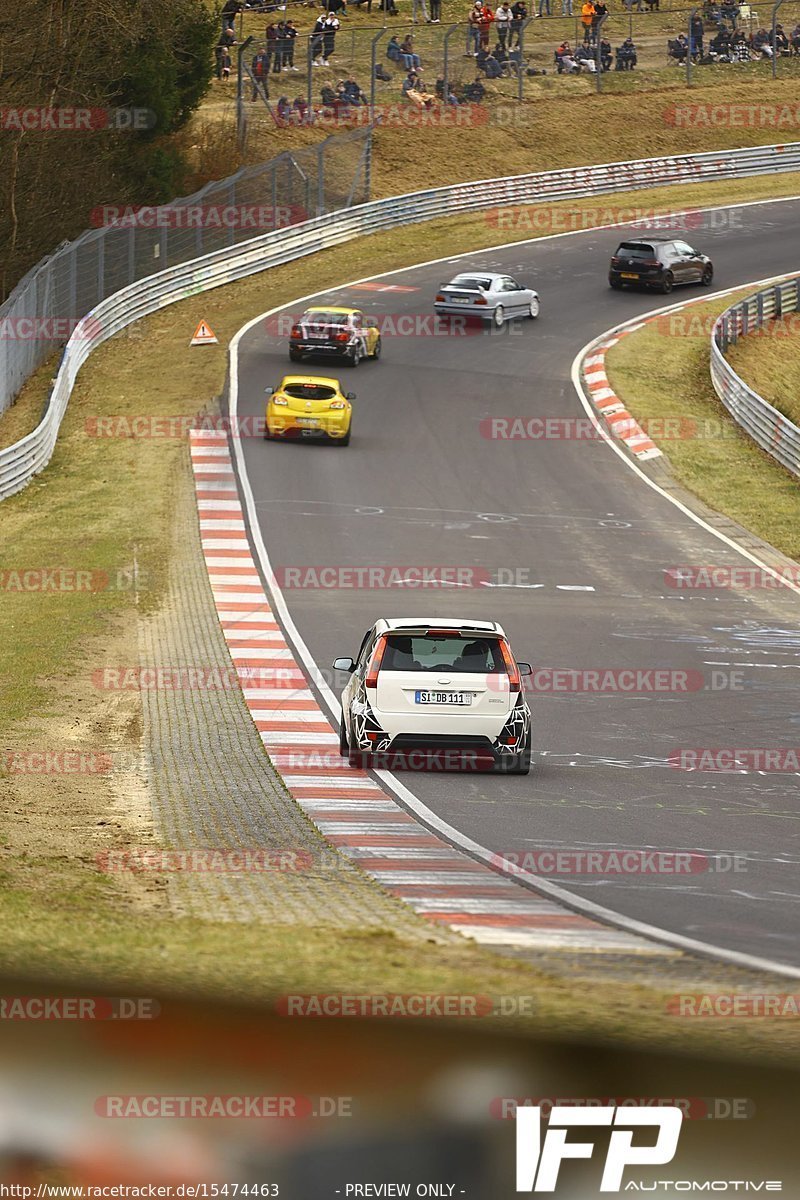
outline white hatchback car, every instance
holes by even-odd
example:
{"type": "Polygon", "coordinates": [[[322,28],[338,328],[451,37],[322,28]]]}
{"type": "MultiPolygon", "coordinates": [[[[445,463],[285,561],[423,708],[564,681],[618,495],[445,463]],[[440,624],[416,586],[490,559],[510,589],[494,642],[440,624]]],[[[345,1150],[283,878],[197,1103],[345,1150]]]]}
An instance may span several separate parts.
{"type": "Polygon", "coordinates": [[[414,619],[380,619],[365,635],[356,659],[336,658],[333,668],[350,675],[341,697],[340,750],[352,766],[468,766],[516,774],[529,773],[531,753],[531,715],[524,696],[522,678],[532,672],[529,664],[516,662],[502,627],[493,621],[414,619]]]}

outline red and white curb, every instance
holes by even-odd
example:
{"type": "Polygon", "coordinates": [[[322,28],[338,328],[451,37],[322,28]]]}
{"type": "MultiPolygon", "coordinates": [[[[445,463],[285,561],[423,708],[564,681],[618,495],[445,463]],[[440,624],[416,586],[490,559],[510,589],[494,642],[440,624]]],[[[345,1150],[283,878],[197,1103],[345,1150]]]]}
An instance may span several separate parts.
{"type": "Polygon", "coordinates": [[[338,734],[317,701],[275,617],[251,553],[225,432],[192,431],[190,445],[197,497],[201,542],[219,620],[251,715],[271,760],[282,776],[291,795],[332,846],[355,861],[367,874],[429,921],[440,922],[481,943],[540,949],[669,955],[676,951],[640,936],[606,926],[535,893],[458,850],[417,821],[365,771],[351,769],[339,753],[338,734]]]}
{"type": "Polygon", "coordinates": [[[612,433],[621,440],[636,457],[642,461],[661,456],[662,452],[642,429],[610,386],[605,369],[605,357],[608,350],[619,342],[622,337],[644,327],[647,322],[642,321],[631,325],[595,347],[594,352],[583,361],[583,374],[592,402],[605,419],[612,433]]]}

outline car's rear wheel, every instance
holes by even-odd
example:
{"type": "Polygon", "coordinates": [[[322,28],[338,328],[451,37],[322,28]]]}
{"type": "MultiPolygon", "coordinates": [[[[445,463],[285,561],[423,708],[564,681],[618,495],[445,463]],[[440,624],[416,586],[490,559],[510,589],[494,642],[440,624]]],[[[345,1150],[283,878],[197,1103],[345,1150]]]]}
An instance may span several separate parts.
{"type": "Polygon", "coordinates": [[[504,774],[525,775],[529,773],[531,765],[532,741],[532,735],[529,731],[525,746],[521,752],[501,760],[496,766],[497,771],[504,774]]]}
{"type": "Polygon", "coordinates": [[[493,316],[493,322],[496,328],[500,328],[504,325],[505,319],[505,315],[503,306],[499,305],[494,309],[493,316]]]}
{"type": "Polygon", "coordinates": [[[291,361],[296,363],[302,361],[302,354],[298,351],[294,349],[290,349],[289,354],[290,361],[291,361]]]}
{"type": "Polygon", "coordinates": [[[379,336],[376,341],[372,354],[372,358],[377,361],[381,355],[382,346],[381,337],[379,336]]]}
{"type": "Polygon", "coordinates": [[[540,303],[538,298],[533,298],[530,303],[528,316],[529,315],[530,319],[534,319],[538,318],[540,310],[540,303]]]}
{"type": "Polygon", "coordinates": [[[712,264],[707,264],[702,274],[700,282],[702,286],[707,287],[712,285],[714,273],[712,264]]]}
{"type": "Polygon", "coordinates": [[[674,277],[672,272],[668,271],[664,273],[661,285],[661,291],[665,294],[669,294],[672,292],[674,284],[674,277]]]}
{"type": "Polygon", "coordinates": [[[351,427],[347,432],[343,438],[337,439],[336,444],[340,446],[345,446],[349,445],[351,436],[351,427]]]}
{"type": "Polygon", "coordinates": [[[612,278],[614,277],[609,277],[609,286],[614,290],[622,290],[623,286],[622,282],[618,279],[612,278]]]}
{"type": "Polygon", "coordinates": [[[350,367],[355,369],[359,365],[361,358],[360,348],[357,344],[353,349],[347,360],[350,367]]]}
{"type": "Polygon", "coordinates": [[[340,718],[339,735],[339,752],[342,757],[349,757],[349,746],[343,712],[340,718]]]}

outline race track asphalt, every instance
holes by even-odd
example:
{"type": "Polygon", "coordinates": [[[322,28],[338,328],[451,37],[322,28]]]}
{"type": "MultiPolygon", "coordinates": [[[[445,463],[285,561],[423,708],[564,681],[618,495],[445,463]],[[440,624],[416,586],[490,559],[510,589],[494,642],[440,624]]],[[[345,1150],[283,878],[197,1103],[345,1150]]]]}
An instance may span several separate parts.
{"type": "MultiPolygon", "coordinates": [[[[517,654],[538,668],[688,670],[693,690],[630,694],[539,691],[529,696],[534,716],[534,767],[529,777],[404,772],[402,782],[451,825],[495,852],[519,855],[548,848],[692,850],[720,869],[677,874],[550,876],[571,890],[625,915],[726,948],[800,966],[800,778],[795,774],[686,772],[668,764],[671,755],[685,747],[791,747],[800,744],[798,597],[787,590],[677,590],[666,585],[665,572],[679,564],[747,565],[745,560],[643,483],[601,440],[501,440],[484,437],[487,416],[585,417],[569,375],[574,357],[591,338],[639,313],[697,294],[699,288],[676,290],[672,297],[608,290],[605,270],[621,231],[606,229],[517,245],[391,275],[382,282],[403,291],[344,288],[319,294],[322,301],[356,305],[391,322],[414,316],[411,335],[384,336],[382,360],[351,370],[318,363],[301,369],[338,377],[356,396],[352,445],[274,444],[252,436],[242,443],[264,541],[277,574],[286,566],[456,566],[476,568],[486,582],[542,585],[424,589],[286,588],[284,595],[293,619],[319,667],[356,651],[364,632],[378,616],[461,616],[500,620],[517,654]],[[506,270],[540,290],[542,315],[497,335],[431,336],[430,317],[436,285],[462,267],[506,270]]],[[[715,291],[800,268],[797,234],[800,200],[708,215],[686,237],[715,260],[715,291]]],[[[239,418],[262,414],[264,389],[290,371],[287,340],[271,318],[246,331],[239,347],[239,418]]]]}

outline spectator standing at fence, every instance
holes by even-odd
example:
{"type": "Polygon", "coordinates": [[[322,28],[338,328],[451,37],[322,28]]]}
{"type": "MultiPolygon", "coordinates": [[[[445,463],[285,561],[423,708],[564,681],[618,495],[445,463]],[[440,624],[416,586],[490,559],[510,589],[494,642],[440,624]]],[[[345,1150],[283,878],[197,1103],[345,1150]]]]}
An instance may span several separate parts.
{"type": "Polygon", "coordinates": [[[469,52],[476,55],[479,48],[480,40],[480,29],[482,10],[482,0],[475,0],[473,6],[468,15],[468,44],[473,48],[469,52]]]}
{"type": "Polygon", "coordinates": [[[288,20],[285,24],[284,31],[285,44],[284,59],[284,69],[288,69],[295,72],[299,69],[294,65],[295,43],[298,32],[292,20],[288,20]]]}
{"type": "Polygon", "coordinates": [[[511,28],[511,38],[512,42],[516,37],[515,45],[519,48],[521,41],[522,26],[528,18],[528,12],[525,0],[516,0],[511,9],[513,18],[511,28]]]}
{"type": "Polygon", "coordinates": [[[539,0],[538,7],[538,17],[550,16],[551,14],[550,0],[539,0]]]}
{"type": "Polygon", "coordinates": [[[222,29],[223,35],[228,29],[235,34],[235,21],[236,17],[244,8],[244,3],[240,0],[225,0],[221,13],[222,21],[222,29]]]}
{"type": "Polygon", "coordinates": [[[253,83],[251,101],[255,102],[258,98],[259,93],[264,94],[265,79],[269,71],[269,61],[265,49],[261,48],[252,59],[251,66],[252,81],[253,83]]]}
{"type": "Polygon", "coordinates": [[[689,52],[694,60],[696,60],[703,55],[704,29],[704,24],[702,18],[698,13],[690,19],[689,34],[689,52]]]}
{"type": "Polygon", "coordinates": [[[489,4],[485,2],[482,6],[479,25],[480,49],[488,50],[491,26],[495,20],[495,15],[489,4]]]}
{"type": "Polygon", "coordinates": [[[595,9],[593,0],[585,0],[582,6],[581,13],[581,20],[583,27],[583,40],[585,44],[590,44],[593,36],[593,24],[595,9]]]}
{"type": "Polygon", "coordinates": [[[411,17],[412,23],[418,23],[418,12],[421,13],[422,18],[426,23],[430,23],[430,19],[426,5],[426,0],[412,0],[412,12],[411,17]]]}
{"type": "Polygon", "coordinates": [[[495,12],[495,23],[499,43],[503,49],[507,48],[509,42],[511,27],[513,20],[513,15],[508,0],[503,0],[495,12]]]}
{"type": "Polygon", "coordinates": [[[573,17],[573,0],[562,0],[562,17],[573,17]]]}
{"type": "Polygon", "coordinates": [[[334,12],[328,12],[323,25],[323,65],[327,66],[335,51],[335,43],[336,35],[340,28],[340,23],[334,12]]]}
{"type": "Polygon", "coordinates": [[[593,0],[594,12],[592,19],[592,43],[596,44],[598,36],[598,31],[602,23],[608,15],[608,9],[605,0],[593,0]]]}
{"type": "Polygon", "coordinates": [[[275,52],[272,73],[276,74],[281,72],[284,63],[285,45],[285,26],[283,21],[279,21],[275,30],[275,52]]]}
{"type": "Polygon", "coordinates": [[[430,0],[430,19],[432,24],[439,24],[441,21],[441,0],[430,0]]]}
{"type": "Polygon", "coordinates": [[[327,17],[321,14],[316,21],[311,36],[311,54],[313,66],[323,66],[323,49],[325,24],[327,17]]]}
{"type": "Polygon", "coordinates": [[[232,61],[229,49],[225,46],[221,47],[220,62],[220,77],[222,81],[226,81],[230,79],[232,65],[232,61]]]}
{"type": "Polygon", "coordinates": [[[265,35],[266,55],[266,75],[270,72],[273,60],[277,53],[278,36],[276,26],[274,22],[270,22],[267,26],[265,35]]]}

